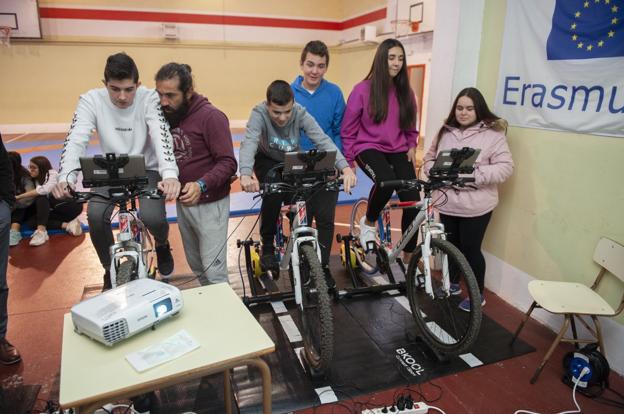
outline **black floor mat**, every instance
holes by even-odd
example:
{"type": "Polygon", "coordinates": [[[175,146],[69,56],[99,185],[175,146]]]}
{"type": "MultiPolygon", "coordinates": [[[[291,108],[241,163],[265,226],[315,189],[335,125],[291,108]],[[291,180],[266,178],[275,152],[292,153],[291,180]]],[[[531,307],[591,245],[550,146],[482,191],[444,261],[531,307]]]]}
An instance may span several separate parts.
{"type": "MultiPolygon", "coordinates": [[[[417,337],[415,324],[410,313],[401,303],[405,303],[405,298],[382,295],[345,299],[333,305],[335,337],[334,357],[330,374],[325,380],[313,381],[307,376],[294,351],[301,343],[290,343],[270,305],[258,305],[251,310],[276,345],[276,352],[265,358],[271,369],[273,390],[273,408],[276,413],[291,411],[319,405],[318,389],[329,385],[339,400],[346,399],[404,385],[425,382],[435,378],[463,371],[475,366],[489,364],[534,351],[532,347],[520,340],[510,345],[512,334],[484,315],[479,336],[471,353],[442,362],[438,361],[417,337]]],[[[248,376],[245,369],[240,375],[233,375],[234,385],[240,412],[245,414],[261,412],[261,380],[259,375],[248,376]]],[[[293,305],[287,305],[289,313],[299,327],[299,321],[293,305]]]]}

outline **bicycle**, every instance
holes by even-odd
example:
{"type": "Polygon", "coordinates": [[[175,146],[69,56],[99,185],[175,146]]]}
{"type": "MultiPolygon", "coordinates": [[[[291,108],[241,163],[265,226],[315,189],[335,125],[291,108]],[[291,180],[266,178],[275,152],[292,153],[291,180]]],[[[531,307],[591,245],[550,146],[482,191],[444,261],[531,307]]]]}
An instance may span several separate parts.
{"type": "MultiPolygon", "coordinates": [[[[334,337],[333,326],[333,314],[331,306],[331,299],[320,259],[321,253],[316,231],[307,221],[306,201],[319,191],[327,190],[338,191],[342,180],[338,178],[329,178],[334,172],[321,171],[301,174],[284,175],[282,181],[262,184],[260,197],[271,194],[282,193],[293,194],[293,203],[288,207],[290,223],[290,233],[288,237],[278,236],[286,245],[282,248],[277,247],[276,252],[279,259],[279,271],[289,271],[296,305],[300,315],[302,327],[303,355],[313,377],[323,376],[330,367],[333,356],[334,337]]],[[[277,275],[271,275],[272,270],[266,272],[275,279],[277,275]]],[[[277,168],[283,168],[283,164],[278,164],[277,168]]]]}
{"type": "Polygon", "coordinates": [[[392,187],[396,189],[416,189],[425,193],[421,203],[388,203],[378,221],[378,239],[370,246],[360,246],[359,240],[359,217],[366,208],[366,202],[360,201],[355,204],[352,210],[350,228],[353,248],[347,244],[349,255],[343,259],[349,268],[356,262],[364,275],[378,272],[387,273],[390,280],[394,284],[390,263],[397,262],[405,275],[405,289],[415,321],[424,342],[439,355],[454,356],[466,352],[476,340],[480,327],[482,315],[480,292],[473,272],[463,254],[445,238],[444,225],[435,221],[432,194],[435,190],[452,187],[464,187],[475,179],[462,174],[472,174],[474,161],[479,151],[469,148],[462,148],[439,153],[438,158],[443,157],[439,165],[445,165],[432,170],[429,181],[418,180],[393,180],[380,183],[381,187],[392,187]],[[418,208],[419,212],[395,246],[392,247],[389,211],[395,208],[418,208]],[[450,291],[451,274],[462,275],[471,305],[470,312],[458,310],[458,301],[450,291]],[[418,245],[406,270],[399,256],[406,245],[417,233],[420,227],[422,242],[418,245]],[[371,246],[372,257],[365,252],[371,246]]]}
{"type": "MultiPolygon", "coordinates": [[[[152,237],[147,228],[140,218],[137,207],[137,200],[142,197],[159,200],[162,196],[158,189],[145,189],[147,182],[147,176],[141,175],[120,178],[117,172],[120,164],[127,165],[128,162],[142,163],[144,172],[144,162],[142,156],[130,158],[124,155],[107,154],[105,158],[101,156],[96,156],[90,160],[100,160],[95,162],[109,167],[107,176],[91,181],[85,181],[85,187],[98,187],[111,186],[106,190],[106,194],[98,192],[82,192],[70,191],[73,198],[78,202],[84,203],[94,198],[98,198],[119,208],[117,214],[119,223],[116,243],[110,246],[109,250],[111,259],[110,272],[110,277],[112,288],[122,285],[132,280],[148,277],[154,279],[156,275],[155,260],[155,249],[152,237]]],[[[84,169],[89,158],[81,158],[81,163],[84,169]]]]}

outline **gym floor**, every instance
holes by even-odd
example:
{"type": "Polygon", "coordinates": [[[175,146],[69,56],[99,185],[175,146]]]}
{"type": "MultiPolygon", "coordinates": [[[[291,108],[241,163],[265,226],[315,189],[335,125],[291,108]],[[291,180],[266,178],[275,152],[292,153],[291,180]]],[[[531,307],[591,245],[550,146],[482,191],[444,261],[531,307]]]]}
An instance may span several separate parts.
{"type": "MultiPolygon", "coordinates": [[[[58,383],[61,353],[62,318],[72,305],[78,302],[86,288],[96,288],[101,282],[103,273],[87,233],[82,236],[56,235],[41,247],[30,247],[25,239],[10,251],[8,277],[10,289],[8,338],[22,353],[22,362],[12,366],[0,366],[0,379],[6,384],[23,378],[24,384],[41,384],[37,408],[45,406],[45,400],[58,398],[58,383]]],[[[563,355],[573,347],[565,345],[559,346],[535,385],[530,385],[529,380],[555,335],[545,327],[531,320],[520,337],[536,348],[535,352],[490,365],[483,366],[438,379],[430,383],[409,387],[414,400],[438,400],[430,404],[443,409],[447,413],[512,413],[519,408],[545,413],[574,409],[570,388],[561,382],[563,355]],[[415,391],[420,391],[424,396],[418,397],[415,391]]],[[[334,413],[360,412],[361,408],[389,405],[394,396],[409,392],[401,387],[331,405],[302,411],[302,413],[334,413]]],[[[508,330],[514,331],[523,314],[490,292],[486,292],[487,305],[483,308],[485,313],[508,330]]],[[[238,251],[235,240],[247,236],[255,221],[256,216],[248,216],[241,222],[241,218],[230,219],[229,229],[232,235],[228,243],[228,264],[233,278],[238,278],[238,251]]],[[[187,275],[191,272],[185,261],[179,232],[176,223],[170,226],[170,239],[176,262],[175,275],[187,275]]],[[[607,406],[582,396],[577,396],[579,403],[584,413],[617,413],[622,409],[607,406]]],[[[338,245],[333,247],[332,270],[339,287],[347,286],[349,282],[346,270],[340,265],[338,245]]],[[[342,224],[348,222],[350,206],[338,206],[336,233],[348,231],[342,224]]],[[[624,379],[613,372],[610,377],[611,388],[624,393],[624,379]]],[[[252,236],[257,240],[257,228],[252,231],[252,236]]],[[[232,285],[240,288],[240,280],[232,285]]]]}

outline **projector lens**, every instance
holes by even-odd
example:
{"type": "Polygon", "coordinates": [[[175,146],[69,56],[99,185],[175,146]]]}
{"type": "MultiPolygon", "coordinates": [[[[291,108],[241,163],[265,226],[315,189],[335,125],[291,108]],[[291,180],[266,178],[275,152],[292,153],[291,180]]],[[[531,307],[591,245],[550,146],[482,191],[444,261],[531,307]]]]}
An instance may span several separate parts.
{"type": "Polygon", "coordinates": [[[170,298],[166,298],[154,304],[153,307],[155,314],[157,318],[163,315],[172,310],[172,302],[170,298]]]}

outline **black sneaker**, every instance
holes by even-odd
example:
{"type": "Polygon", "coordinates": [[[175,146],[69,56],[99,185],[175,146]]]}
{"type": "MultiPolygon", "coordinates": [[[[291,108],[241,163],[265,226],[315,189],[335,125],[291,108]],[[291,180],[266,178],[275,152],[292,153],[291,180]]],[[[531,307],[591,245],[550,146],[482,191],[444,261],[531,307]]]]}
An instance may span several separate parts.
{"type": "Polygon", "coordinates": [[[156,247],[157,262],[158,270],[161,276],[168,276],[172,274],[174,267],[174,260],[172,255],[170,245],[168,241],[167,243],[156,247]]]}
{"type": "Polygon", "coordinates": [[[112,286],[110,274],[110,270],[108,269],[106,269],[104,274],[103,277],[103,285],[102,292],[109,290],[113,287],[112,286]]]}
{"type": "Polygon", "coordinates": [[[329,290],[331,290],[336,288],[336,283],[333,277],[330,272],[329,265],[324,265],[323,268],[326,284],[329,290]]]}
{"type": "Polygon", "coordinates": [[[260,259],[260,263],[261,269],[265,272],[269,272],[270,270],[273,280],[278,280],[280,275],[279,263],[274,253],[268,252],[262,255],[260,259]]]}

